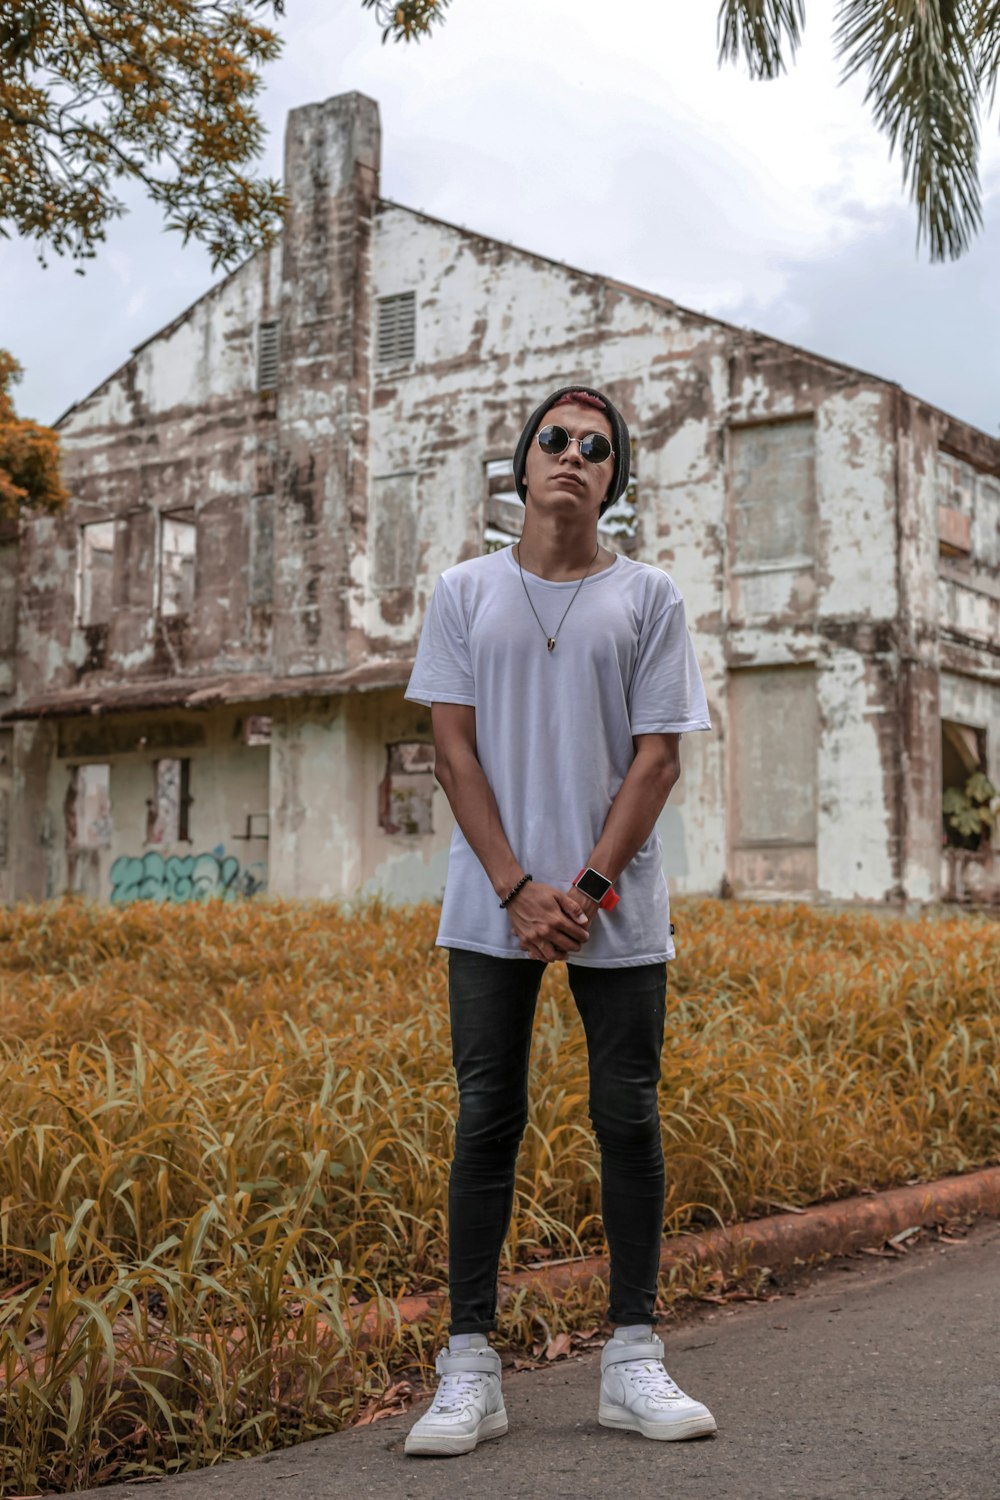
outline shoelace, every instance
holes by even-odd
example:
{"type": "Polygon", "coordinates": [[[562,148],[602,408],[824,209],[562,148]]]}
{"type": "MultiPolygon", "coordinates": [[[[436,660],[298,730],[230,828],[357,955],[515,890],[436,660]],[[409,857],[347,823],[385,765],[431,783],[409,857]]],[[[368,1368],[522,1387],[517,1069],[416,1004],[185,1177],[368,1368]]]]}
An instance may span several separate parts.
{"type": "Polygon", "coordinates": [[[457,1372],[443,1375],[429,1414],[450,1415],[460,1410],[470,1399],[474,1399],[479,1393],[483,1383],[488,1377],[484,1374],[473,1372],[457,1372]]]}
{"type": "Polygon", "coordinates": [[[669,1375],[662,1363],[654,1360],[627,1361],[619,1368],[627,1375],[642,1394],[655,1401],[664,1402],[676,1400],[684,1394],[669,1375]]]}

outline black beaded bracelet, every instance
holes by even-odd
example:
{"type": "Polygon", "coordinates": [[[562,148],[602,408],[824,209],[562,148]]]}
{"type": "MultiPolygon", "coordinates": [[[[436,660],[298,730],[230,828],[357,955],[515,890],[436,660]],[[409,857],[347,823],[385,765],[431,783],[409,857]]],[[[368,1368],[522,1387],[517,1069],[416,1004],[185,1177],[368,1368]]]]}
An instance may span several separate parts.
{"type": "Polygon", "coordinates": [[[533,878],[531,874],[525,874],[506,896],[499,904],[501,909],[505,908],[513,898],[525,884],[533,878]]]}

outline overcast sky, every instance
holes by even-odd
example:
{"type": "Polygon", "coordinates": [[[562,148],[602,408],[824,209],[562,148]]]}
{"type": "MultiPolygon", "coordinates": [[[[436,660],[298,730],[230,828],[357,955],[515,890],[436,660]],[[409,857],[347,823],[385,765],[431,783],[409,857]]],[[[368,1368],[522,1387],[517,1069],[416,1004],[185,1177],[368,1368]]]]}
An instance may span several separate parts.
{"type": "MultiPolygon", "coordinates": [[[[715,0],[656,7],[647,0],[503,0],[454,0],[445,25],[418,46],[381,46],[376,20],[354,0],[287,0],[284,56],[267,71],[263,111],[271,133],[261,169],[280,176],[283,121],[289,108],[354,89],[374,97],[382,109],[382,196],[567,262],[659,292],[687,306],[776,335],[890,379],[994,435],[1000,431],[1000,154],[996,117],[984,129],[985,230],[962,261],[933,266],[915,247],[916,216],[902,189],[900,167],[871,123],[860,83],[839,86],[831,41],[832,0],[809,0],[806,44],[787,78],[752,84],[741,69],[716,66],[715,0]]],[[[214,281],[205,252],[162,230],[157,212],[133,195],[132,212],[115,226],[84,276],[56,257],[44,271],[27,244],[0,247],[0,340],[26,367],[16,398],[20,413],[51,422],[126,360],[132,348],[173,318],[214,281]]]]}

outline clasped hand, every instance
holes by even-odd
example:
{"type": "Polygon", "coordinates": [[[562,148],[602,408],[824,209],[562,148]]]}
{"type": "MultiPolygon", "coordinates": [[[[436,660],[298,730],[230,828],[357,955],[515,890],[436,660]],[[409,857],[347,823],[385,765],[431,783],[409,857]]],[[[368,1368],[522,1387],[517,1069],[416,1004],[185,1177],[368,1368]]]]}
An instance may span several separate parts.
{"type": "Polygon", "coordinates": [[[599,908],[597,903],[576,888],[566,891],[541,882],[528,881],[506,909],[513,929],[521,947],[530,957],[549,962],[565,958],[566,954],[578,952],[589,936],[591,920],[599,908]]]}

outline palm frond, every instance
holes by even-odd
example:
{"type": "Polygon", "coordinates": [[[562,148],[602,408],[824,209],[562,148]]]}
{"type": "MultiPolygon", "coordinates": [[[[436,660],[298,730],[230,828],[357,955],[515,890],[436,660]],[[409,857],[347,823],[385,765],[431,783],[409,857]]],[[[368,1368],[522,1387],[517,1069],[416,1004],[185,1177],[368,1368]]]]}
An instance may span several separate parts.
{"type": "Polygon", "coordinates": [[[783,44],[793,60],[805,25],[804,0],[722,0],[717,25],[720,62],[727,61],[737,62],[742,51],[752,78],[765,79],[775,78],[784,69],[783,44]]]}
{"type": "Polygon", "coordinates": [[[997,85],[1000,80],[1000,0],[981,0],[975,7],[975,16],[972,29],[977,71],[983,91],[991,109],[995,101],[997,85]]]}
{"type": "Polygon", "coordinates": [[[959,257],[982,222],[981,197],[978,175],[980,91],[974,9],[968,0],[842,0],[836,32],[837,51],[845,57],[845,77],[864,71],[869,76],[865,102],[873,101],[875,122],[888,137],[892,151],[899,147],[906,184],[918,209],[918,244],[926,237],[933,261],[959,257]]]}

